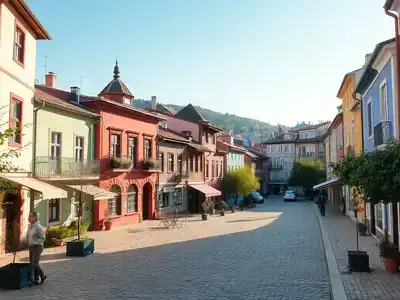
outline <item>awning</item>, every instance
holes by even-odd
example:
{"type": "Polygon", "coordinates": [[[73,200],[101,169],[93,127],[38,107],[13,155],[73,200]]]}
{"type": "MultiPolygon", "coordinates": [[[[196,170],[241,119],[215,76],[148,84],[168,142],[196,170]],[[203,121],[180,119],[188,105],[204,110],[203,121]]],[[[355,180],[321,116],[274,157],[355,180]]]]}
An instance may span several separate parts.
{"type": "Polygon", "coordinates": [[[333,178],[331,179],[321,183],[314,186],[313,187],[314,190],[316,190],[336,183],[339,181],[339,178],[333,178]]]}
{"type": "Polygon", "coordinates": [[[201,192],[202,193],[207,197],[220,196],[222,192],[206,184],[189,184],[189,186],[201,192]]]}
{"type": "Polygon", "coordinates": [[[94,197],[94,200],[100,200],[111,199],[119,195],[116,194],[116,193],[103,189],[93,185],[66,185],[69,187],[78,191],[81,191],[86,194],[94,197]]]}
{"type": "Polygon", "coordinates": [[[44,199],[68,198],[67,197],[67,191],[64,190],[44,182],[43,182],[31,177],[14,177],[3,172],[0,176],[6,179],[16,183],[23,186],[27,187],[38,192],[42,193],[43,200],[44,199]]]}

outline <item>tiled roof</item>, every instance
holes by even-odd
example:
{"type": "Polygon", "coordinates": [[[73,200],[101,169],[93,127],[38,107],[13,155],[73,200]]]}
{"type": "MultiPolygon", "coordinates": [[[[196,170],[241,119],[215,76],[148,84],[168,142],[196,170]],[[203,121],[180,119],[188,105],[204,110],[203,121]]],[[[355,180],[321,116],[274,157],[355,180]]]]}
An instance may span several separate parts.
{"type": "MultiPolygon", "coordinates": [[[[70,96],[70,93],[66,91],[46,87],[42,85],[35,85],[35,100],[37,101],[44,102],[51,105],[74,112],[85,115],[94,116],[100,116],[79,104],[68,101],[70,96]]],[[[87,96],[81,95],[81,99],[88,100],[92,98],[87,96]]]]}
{"type": "Polygon", "coordinates": [[[190,146],[197,150],[201,152],[213,152],[208,148],[206,147],[201,145],[201,144],[194,142],[192,142],[188,145],[190,146]]]}
{"type": "Polygon", "coordinates": [[[116,64],[114,68],[114,77],[112,81],[101,91],[99,95],[110,94],[123,94],[129,96],[133,98],[132,94],[127,87],[122,81],[121,81],[119,73],[120,74],[118,63],[116,60],[116,64]]]}
{"type": "MultiPolygon", "coordinates": [[[[295,143],[297,139],[297,136],[294,137],[293,139],[287,140],[284,139],[285,134],[291,134],[291,133],[284,133],[279,136],[261,143],[262,144],[274,144],[291,143],[295,143]]],[[[298,134],[293,134],[293,132],[292,135],[297,135],[298,134]]]]}
{"type": "Polygon", "coordinates": [[[159,103],[157,105],[157,111],[160,111],[167,114],[174,115],[177,113],[174,109],[166,105],[159,103]]]}
{"type": "Polygon", "coordinates": [[[207,122],[208,120],[204,118],[200,112],[191,104],[189,102],[189,104],[176,113],[176,116],[189,121],[198,122],[207,122]]]}
{"type": "Polygon", "coordinates": [[[183,136],[170,130],[161,129],[160,128],[158,133],[161,138],[178,142],[186,143],[190,143],[191,141],[187,138],[183,137],[183,136]]]}
{"type": "Polygon", "coordinates": [[[243,153],[247,151],[245,148],[235,145],[230,144],[224,141],[218,140],[217,139],[217,143],[219,143],[229,148],[230,150],[235,151],[241,152],[243,153]]]}

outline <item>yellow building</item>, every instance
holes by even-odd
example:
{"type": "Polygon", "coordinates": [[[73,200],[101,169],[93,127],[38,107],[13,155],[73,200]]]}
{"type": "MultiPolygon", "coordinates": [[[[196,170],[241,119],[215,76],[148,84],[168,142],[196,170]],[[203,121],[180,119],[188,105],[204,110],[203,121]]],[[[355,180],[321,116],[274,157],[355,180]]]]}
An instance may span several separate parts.
{"type": "MultiPolygon", "coordinates": [[[[363,70],[362,68],[345,74],[338,92],[336,96],[342,100],[343,126],[344,155],[357,155],[361,153],[363,147],[362,142],[362,123],[360,102],[354,99],[355,88],[363,70]]],[[[345,186],[343,190],[346,201],[346,212],[350,217],[354,217],[354,214],[350,200],[353,196],[352,190],[349,186],[345,186]]],[[[365,206],[363,203],[364,210],[359,221],[365,222],[365,206]]]]}

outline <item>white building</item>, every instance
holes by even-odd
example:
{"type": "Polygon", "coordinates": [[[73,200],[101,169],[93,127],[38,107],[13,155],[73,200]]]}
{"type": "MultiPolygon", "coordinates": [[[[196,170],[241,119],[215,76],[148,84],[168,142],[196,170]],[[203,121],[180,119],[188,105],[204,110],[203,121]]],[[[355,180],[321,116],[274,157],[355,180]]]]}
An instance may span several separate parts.
{"type": "Polygon", "coordinates": [[[37,180],[31,177],[31,167],[33,143],[34,117],[33,100],[35,91],[34,86],[35,80],[36,40],[49,40],[50,36],[23,0],[6,0],[0,2],[0,103],[1,129],[2,133],[8,128],[21,124],[21,134],[12,138],[2,146],[0,150],[14,149],[19,151],[20,157],[8,160],[13,162],[14,166],[18,167],[18,171],[1,170],[0,177],[1,181],[9,180],[15,183],[21,192],[14,195],[0,192],[0,203],[5,202],[13,203],[3,206],[4,212],[0,212],[0,254],[10,245],[6,242],[16,238],[23,239],[27,226],[26,222],[27,216],[32,208],[34,194],[33,190],[42,193],[44,197],[53,198],[66,197],[66,192],[37,180]]]}

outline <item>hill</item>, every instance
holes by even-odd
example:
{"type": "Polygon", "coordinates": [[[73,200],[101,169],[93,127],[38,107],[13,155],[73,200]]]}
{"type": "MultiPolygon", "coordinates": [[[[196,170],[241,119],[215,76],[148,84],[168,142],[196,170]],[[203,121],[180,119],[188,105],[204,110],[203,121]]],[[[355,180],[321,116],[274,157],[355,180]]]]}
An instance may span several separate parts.
{"type": "MultiPolygon", "coordinates": [[[[199,106],[195,106],[201,114],[213,124],[221,128],[233,130],[234,133],[240,135],[244,138],[253,140],[256,142],[263,141],[272,138],[274,133],[276,135],[278,131],[278,127],[265,122],[249,118],[237,116],[237,115],[225,113],[225,114],[213,111],[209,109],[203,108],[199,106]]],[[[151,100],[135,99],[134,102],[134,106],[143,109],[151,107],[151,100]]],[[[177,111],[183,108],[183,106],[172,104],[164,104],[167,106],[177,111]]]]}

